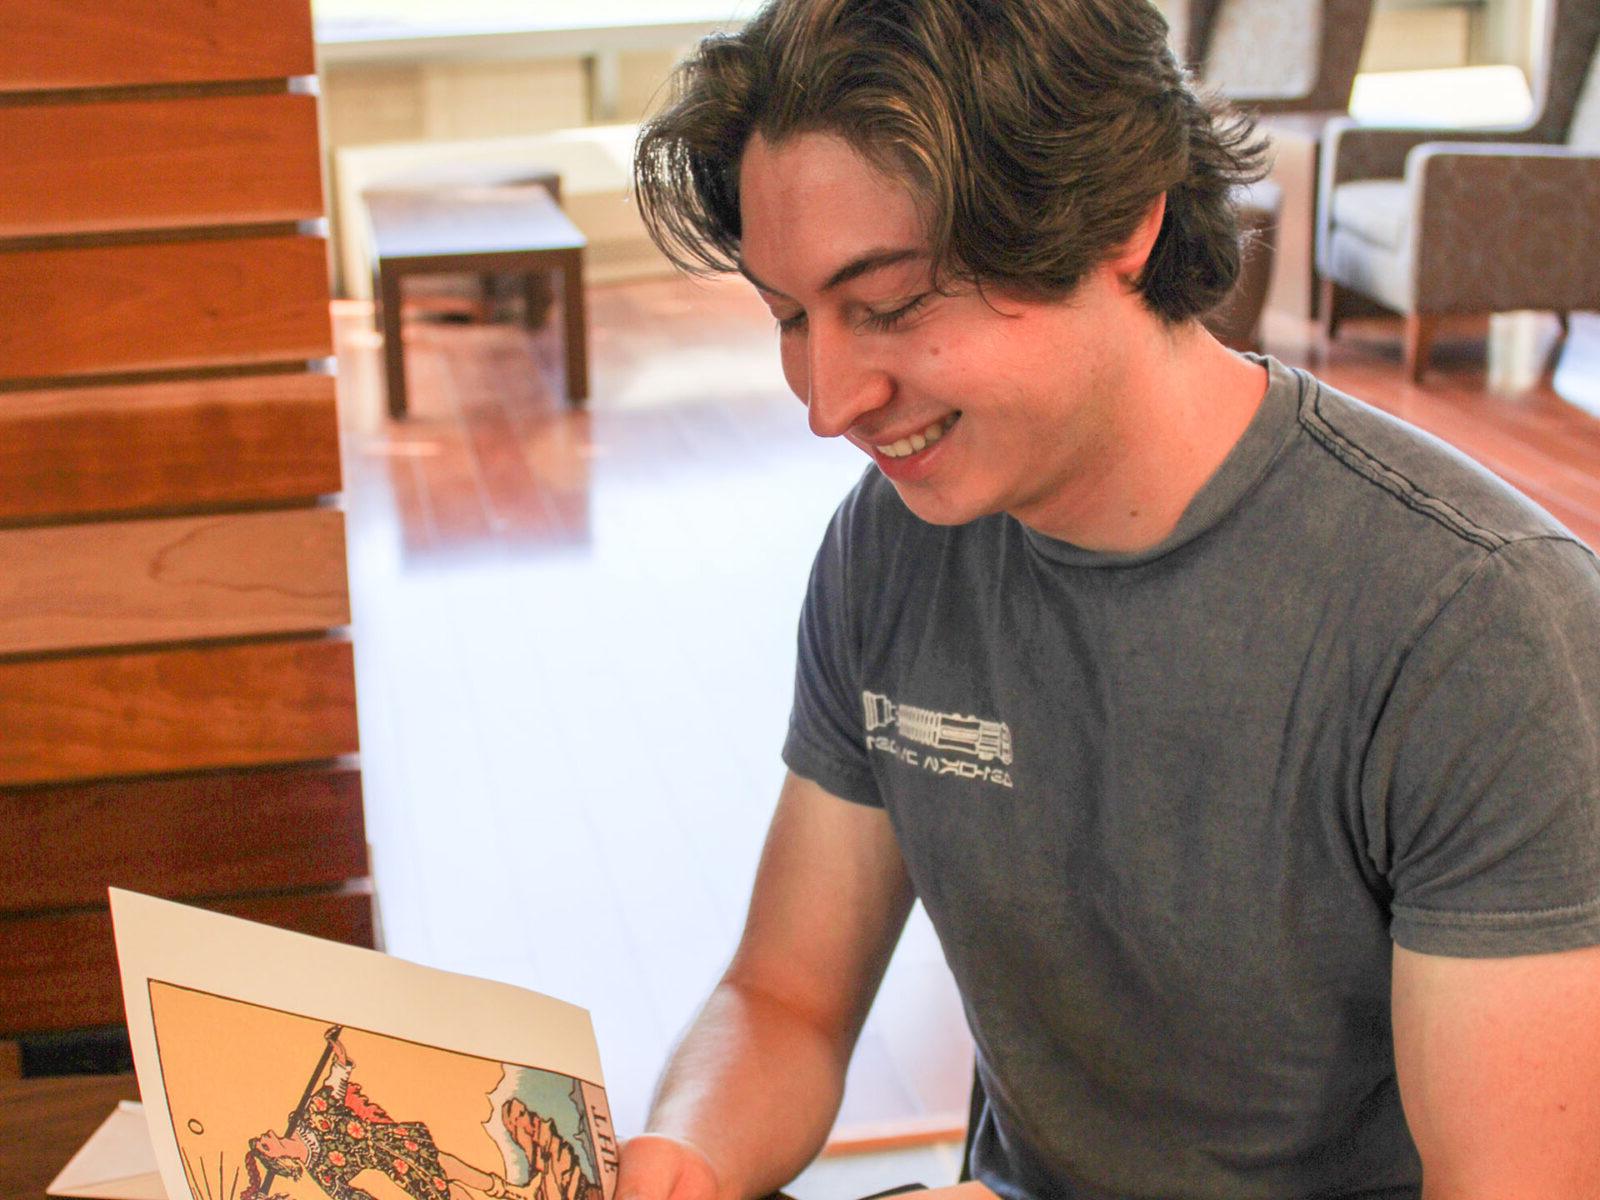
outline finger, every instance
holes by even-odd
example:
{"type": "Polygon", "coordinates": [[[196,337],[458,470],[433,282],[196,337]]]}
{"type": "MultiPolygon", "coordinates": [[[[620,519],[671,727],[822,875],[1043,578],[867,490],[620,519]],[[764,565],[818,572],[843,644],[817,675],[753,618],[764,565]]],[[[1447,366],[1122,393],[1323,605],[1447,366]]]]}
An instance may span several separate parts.
{"type": "Polygon", "coordinates": [[[681,1140],[648,1133],[632,1139],[624,1145],[620,1158],[617,1200],[716,1200],[717,1181],[710,1163],[699,1149],[681,1140]]]}

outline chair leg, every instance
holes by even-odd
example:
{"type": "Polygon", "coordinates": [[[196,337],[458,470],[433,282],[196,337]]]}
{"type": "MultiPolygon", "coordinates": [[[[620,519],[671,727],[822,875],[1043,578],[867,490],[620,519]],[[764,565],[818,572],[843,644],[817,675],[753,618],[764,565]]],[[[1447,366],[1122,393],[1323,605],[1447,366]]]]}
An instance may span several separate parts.
{"type": "Polygon", "coordinates": [[[1404,337],[1404,370],[1406,379],[1412,383],[1420,383],[1438,326],[1438,317],[1431,314],[1410,313],[1405,316],[1404,337]]]}
{"type": "Polygon", "coordinates": [[[1339,291],[1338,285],[1331,279],[1325,277],[1320,284],[1321,292],[1319,303],[1319,309],[1325,338],[1330,343],[1336,338],[1339,325],[1339,313],[1337,303],[1339,291]]]}
{"type": "Polygon", "coordinates": [[[1570,313],[1566,311],[1559,311],[1555,314],[1559,323],[1560,335],[1563,340],[1570,336],[1570,313]]]}

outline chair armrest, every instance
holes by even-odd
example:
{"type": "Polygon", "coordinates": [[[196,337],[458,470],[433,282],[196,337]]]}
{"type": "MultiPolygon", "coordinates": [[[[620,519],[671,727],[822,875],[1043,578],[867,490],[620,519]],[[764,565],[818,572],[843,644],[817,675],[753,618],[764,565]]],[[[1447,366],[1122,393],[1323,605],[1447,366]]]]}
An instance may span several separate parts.
{"type": "Polygon", "coordinates": [[[1444,142],[1462,146],[1477,144],[1504,146],[1531,135],[1526,128],[1444,130],[1433,128],[1362,125],[1353,118],[1341,116],[1327,123],[1321,136],[1316,215],[1316,240],[1319,268],[1331,233],[1334,189],[1345,183],[1377,179],[1399,179],[1405,174],[1410,154],[1421,145],[1444,142]]]}
{"type": "Polygon", "coordinates": [[[1325,258],[1331,244],[1334,189],[1345,183],[1370,179],[1399,178],[1403,173],[1410,150],[1436,136],[1434,130],[1362,126],[1352,117],[1339,117],[1328,122],[1321,135],[1315,216],[1315,255],[1319,271],[1330,270],[1325,258]]]}
{"type": "Polygon", "coordinates": [[[1600,303],[1600,257],[1585,251],[1600,229],[1600,154],[1559,145],[1467,144],[1452,141],[1421,144],[1406,159],[1405,178],[1413,206],[1410,225],[1416,257],[1417,296],[1427,311],[1503,311],[1515,308],[1586,308],[1600,303]]]}
{"type": "Polygon", "coordinates": [[[1332,186],[1354,181],[1403,177],[1409,154],[1419,146],[1428,143],[1511,145],[1525,142],[1530,133],[1524,128],[1449,129],[1363,125],[1347,117],[1331,121],[1324,129],[1321,150],[1322,173],[1332,186]]]}
{"type": "MultiPolygon", "coordinates": [[[[1428,164],[1457,159],[1461,160],[1460,169],[1494,171],[1494,166],[1482,160],[1506,159],[1528,164],[1543,162],[1590,163],[1600,161],[1600,151],[1562,144],[1497,141],[1460,141],[1453,136],[1438,138],[1419,146],[1408,158],[1406,174],[1410,176],[1428,164]]],[[[1588,169],[1582,166],[1550,168],[1563,171],[1588,169]]]]}

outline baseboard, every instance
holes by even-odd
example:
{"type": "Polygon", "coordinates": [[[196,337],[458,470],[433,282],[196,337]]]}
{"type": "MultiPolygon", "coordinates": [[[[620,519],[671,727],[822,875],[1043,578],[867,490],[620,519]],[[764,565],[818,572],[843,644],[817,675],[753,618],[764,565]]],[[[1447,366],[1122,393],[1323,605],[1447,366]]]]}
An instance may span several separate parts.
{"type": "Polygon", "coordinates": [[[964,1142],[966,1130],[966,1114],[951,1112],[877,1123],[864,1123],[834,1129],[821,1154],[826,1157],[873,1153],[918,1147],[952,1143],[958,1146],[964,1142]]]}

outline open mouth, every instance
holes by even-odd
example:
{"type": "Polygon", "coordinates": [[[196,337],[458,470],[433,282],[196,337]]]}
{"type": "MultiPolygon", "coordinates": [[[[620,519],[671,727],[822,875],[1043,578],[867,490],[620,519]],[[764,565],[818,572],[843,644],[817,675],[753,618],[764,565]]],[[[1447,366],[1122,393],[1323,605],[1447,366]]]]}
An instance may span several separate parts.
{"type": "Polygon", "coordinates": [[[962,415],[959,410],[919,431],[888,445],[875,445],[874,449],[886,458],[893,459],[905,458],[921,452],[938,441],[950,430],[962,415]]]}

